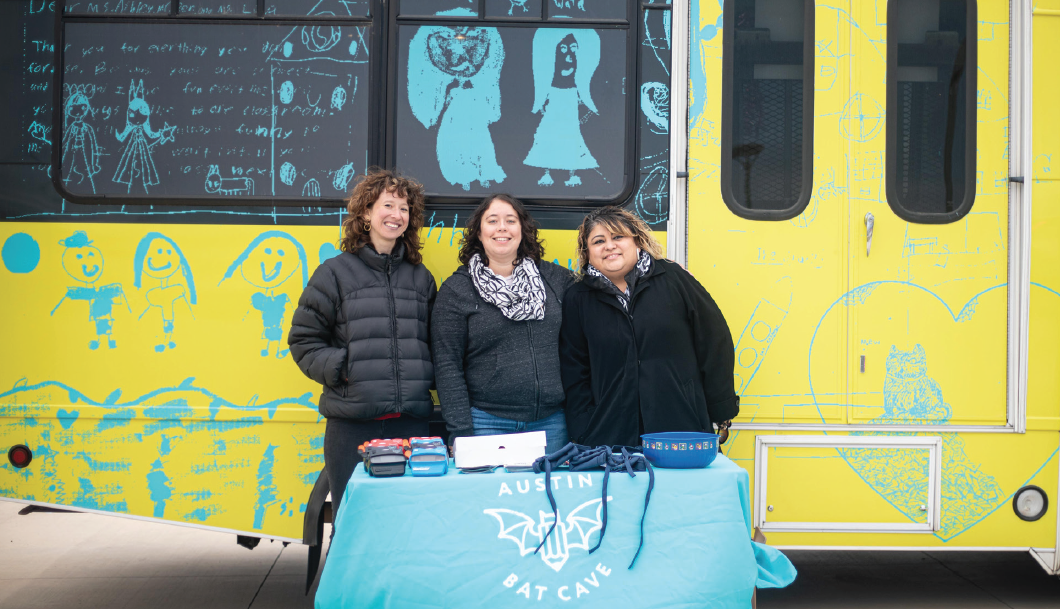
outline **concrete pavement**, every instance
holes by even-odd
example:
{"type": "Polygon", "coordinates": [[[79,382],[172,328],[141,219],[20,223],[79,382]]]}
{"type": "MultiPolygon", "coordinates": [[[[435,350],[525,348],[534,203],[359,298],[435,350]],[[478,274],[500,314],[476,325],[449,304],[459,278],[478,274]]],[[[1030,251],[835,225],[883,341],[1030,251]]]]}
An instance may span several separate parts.
{"type": "MultiPolygon", "coordinates": [[[[252,609],[312,607],[312,596],[303,595],[307,547],[264,542],[252,551],[236,545],[235,535],[94,514],[36,512],[18,515],[23,505],[0,501],[0,609],[82,608],[89,609],[149,609],[183,608],[252,609]]],[[[1046,575],[1029,555],[1004,553],[902,552],[788,552],[801,574],[788,589],[759,591],[758,606],[763,609],[841,608],[854,607],[913,609],[919,607],[958,608],[1060,609],[1060,579],[1046,575]]]]}

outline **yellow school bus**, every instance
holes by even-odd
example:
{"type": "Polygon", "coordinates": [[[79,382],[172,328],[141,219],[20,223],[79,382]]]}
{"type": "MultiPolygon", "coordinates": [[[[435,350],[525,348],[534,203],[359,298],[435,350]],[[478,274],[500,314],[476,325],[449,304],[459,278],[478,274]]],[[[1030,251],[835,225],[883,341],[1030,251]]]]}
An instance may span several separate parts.
{"type": "Polygon", "coordinates": [[[1060,270],[1051,160],[1060,125],[1049,109],[1051,62],[1060,52],[1060,2],[856,0],[827,5],[801,0],[410,0],[24,1],[2,3],[9,96],[0,161],[6,184],[1,195],[0,375],[0,499],[227,531],[241,536],[317,544],[325,497],[319,485],[324,425],[315,408],[319,388],[301,375],[287,351],[286,333],[299,295],[314,267],[337,252],[343,196],[371,164],[399,168],[426,184],[425,261],[440,284],[455,268],[463,223],[473,205],[489,192],[510,192],[528,202],[543,230],[549,258],[574,268],[574,229],[589,208],[605,204],[625,205],[649,221],[670,257],[686,265],[719,302],[734,335],[741,414],[723,451],[752,474],[754,524],[781,548],[1028,550],[1049,572],[1057,573],[1057,453],[1060,446],[1060,270]]]}

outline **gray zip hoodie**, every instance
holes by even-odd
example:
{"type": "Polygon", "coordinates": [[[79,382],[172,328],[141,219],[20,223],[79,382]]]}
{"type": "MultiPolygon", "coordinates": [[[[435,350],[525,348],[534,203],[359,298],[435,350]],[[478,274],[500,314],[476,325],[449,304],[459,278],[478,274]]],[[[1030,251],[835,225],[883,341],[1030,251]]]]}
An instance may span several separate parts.
{"type": "Polygon", "coordinates": [[[558,352],[558,339],[561,322],[563,294],[576,281],[571,271],[552,263],[541,261],[538,265],[546,290],[545,315],[543,320],[512,321],[504,316],[499,308],[482,299],[475,288],[467,267],[462,265],[443,284],[436,299],[431,320],[431,341],[436,383],[443,413],[452,438],[474,434],[470,411],[473,407],[499,417],[522,422],[537,421],[563,409],[564,399],[558,352]]]}

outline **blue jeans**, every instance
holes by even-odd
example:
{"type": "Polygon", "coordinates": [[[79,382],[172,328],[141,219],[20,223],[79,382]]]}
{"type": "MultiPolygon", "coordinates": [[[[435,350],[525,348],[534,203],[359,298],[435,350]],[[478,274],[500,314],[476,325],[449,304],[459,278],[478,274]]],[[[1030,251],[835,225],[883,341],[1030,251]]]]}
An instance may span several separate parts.
{"type": "Polygon", "coordinates": [[[476,408],[471,407],[471,416],[475,435],[493,435],[539,431],[546,431],[546,453],[550,454],[564,447],[569,442],[564,411],[559,411],[552,415],[540,420],[531,422],[520,422],[496,416],[476,408]]]}

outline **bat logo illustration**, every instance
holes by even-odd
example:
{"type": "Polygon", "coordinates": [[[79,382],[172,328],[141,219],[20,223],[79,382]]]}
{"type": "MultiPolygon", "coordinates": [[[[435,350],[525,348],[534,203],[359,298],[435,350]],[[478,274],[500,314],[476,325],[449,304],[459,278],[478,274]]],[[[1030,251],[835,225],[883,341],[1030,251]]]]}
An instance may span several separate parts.
{"type": "MultiPolygon", "coordinates": [[[[569,558],[570,548],[589,549],[592,534],[601,529],[601,499],[595,499],[581,504],[569,513],[565,519],[561,520],[547,540],[540,554],[543,562],[558,573],[569,558]]],[[[508,539],[516,543],[522,556],[533,553],[554,522],[554,514],[540,510],[538,521],[523,513],[508,509],[487,509],[483,512],[496,518],[500,526],[499,539],[508,539]]],[[[612,501],[610,495],[607,500],[612,501]]]]}

